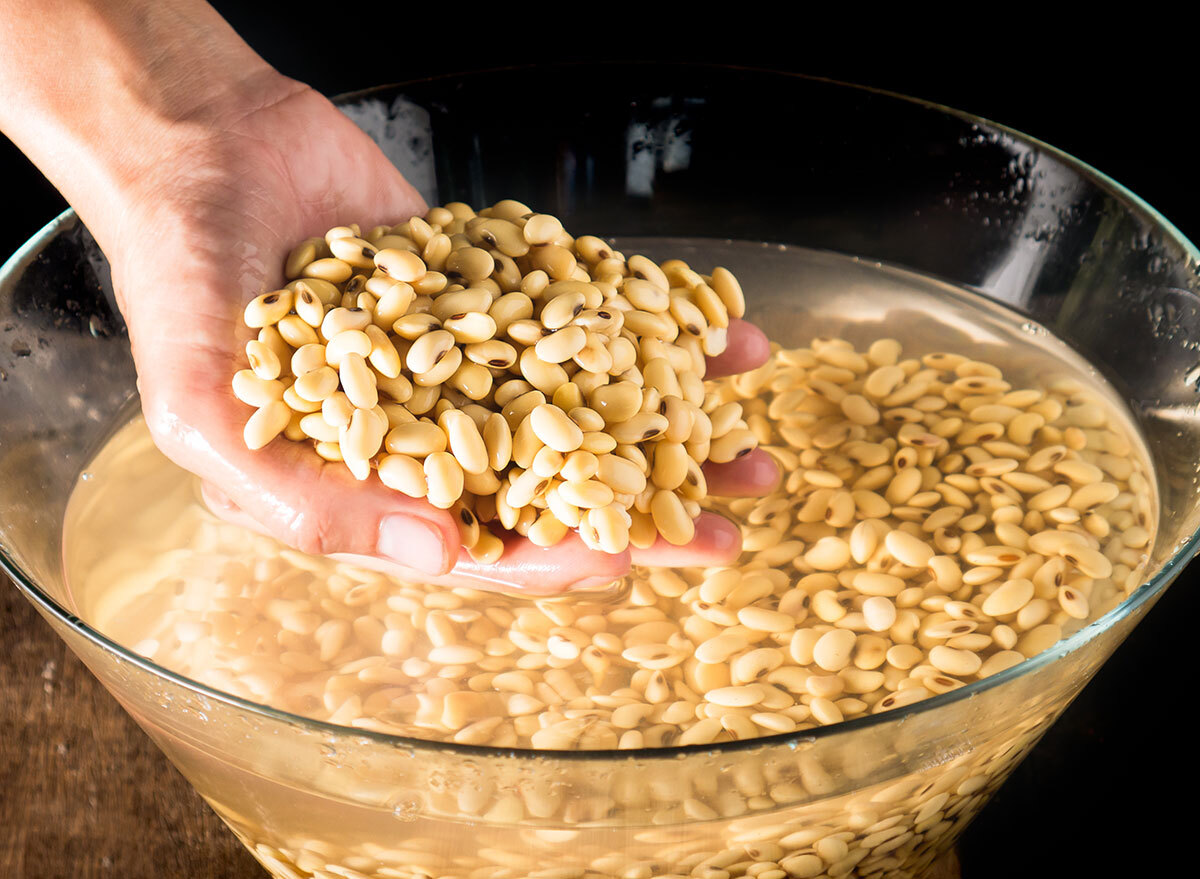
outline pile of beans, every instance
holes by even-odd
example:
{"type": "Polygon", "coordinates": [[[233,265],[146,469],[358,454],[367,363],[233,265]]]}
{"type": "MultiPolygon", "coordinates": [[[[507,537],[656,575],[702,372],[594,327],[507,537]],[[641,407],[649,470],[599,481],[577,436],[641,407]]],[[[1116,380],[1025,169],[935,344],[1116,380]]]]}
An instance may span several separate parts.
{"type": "Polygon", "coordinates": [[[590,596],[534,601],[490,593],[395,582],[374,572],[300,554],[230,526],[207,523],[195,545],[197,556],[219,572],[178,590],[159,634],[138,648],[169,667],[227,691],[305,715],[370,730],[471,744],[556,749],[640,748],[717,742],[790,732],[897,708],[990,676],[1042,651],[1137,587],[1153,539],[1156,503],[1147,467],[1113,407],[1073,379],[1026,387],[1012,385],[997,366],[949,352],[905,358],[896,340],[880,339],[861,352],[841,339],[818,338],[806,348],[776,351],[761,369],[709,384],[705,400],[738,408],[750,431],[788,476],[771,497],[701,502],[741,523],[744,551],[737,564],[721,568],[635,569],[619,602],[590,596]]]}
{"type": "Polygon", "coordinates": [[[702,276],[678,259],[659,265],[642,255],[626,257],[595,236],[569,236],[558,219],[507,199],[477,213],[465,204],[451,203],[394,227],[342,226],[300,244],[286,259],[287,287],[260,295],[245,308],[244,323],[260,332],[245,347],[250,366],[233,376],[236,397],[255,408],[243,432],[248,447],[259,450],[282,433],[291,440],[312,441],[323,459],[342,462],[361,481],[375,471],[386,486],[453,512],[472,557],[490,563],[502,553],[502,541],[486,527],[492,522],[548,547],[576,528],[589,547],[613,553],[653,543],[658,535],[677,546],[691,540],[706,488],[701,464],[734,460],[756,445],[736,403],[719,405],[704,389],[705,358],[725,351],[729,319],[744,314],[743,294],[735,277],[722,267],[702,276]]]}

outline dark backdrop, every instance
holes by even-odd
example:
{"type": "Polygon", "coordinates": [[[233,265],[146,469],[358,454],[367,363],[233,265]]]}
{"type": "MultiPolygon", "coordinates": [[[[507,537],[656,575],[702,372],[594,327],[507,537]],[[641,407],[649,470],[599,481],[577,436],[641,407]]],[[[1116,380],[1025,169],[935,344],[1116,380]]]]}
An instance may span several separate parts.
{"type": "MultiPolygon", "coordinates": [[[[717,28],[656,32],[653,26],[622,26],[603,8],[591,20],[559,21],[555,38],[534,39],[530,30],[514,36],[499,23],[513,11],[491,7],[495,22],[465,14],[457,23],[449,6],[391,17],[395,27],[374,35],[368,15],[353,39],[339,29],[341,16],[356,17],[356,7],[215,3],[254,47],[278,68],[328,94],[437,74],[540,61],[582,59],[697,60],[792,71],[866,84],[943,103],[1025,131],[1082,159],[1146,199],[1194,241],[1200,240],[1200,211],[1191,174],[1195,148],[1186,101],[1196,80],[1183,54],[1160,44],[1154,54],[1014,31],[986,45],[971,37],[952,49],[942,37],[897,37],[895,44],[826,42],[825,32],[795,29],[786,46],[761,39],[740,42],[717,28]]],[[[1176,713],[1190,702],[1179,663],[1200,610],[1194,588],[1200,569],[1193,565],[1178,581],[974,824],[961,847],[967,879],[998,877],[1173,875],[1192,859],[1178,835],[1191,823],[1190,789],[1197,781],[1187,723],[1176,713]]],[[[63,200],[11,144],[0,137],[0,260],[64,207],[63,200]]]]}

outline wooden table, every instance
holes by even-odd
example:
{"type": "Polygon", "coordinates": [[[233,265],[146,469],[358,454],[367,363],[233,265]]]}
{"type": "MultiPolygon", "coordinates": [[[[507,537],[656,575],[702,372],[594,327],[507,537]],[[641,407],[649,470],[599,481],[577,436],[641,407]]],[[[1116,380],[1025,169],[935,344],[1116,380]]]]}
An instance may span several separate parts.
{"type": "Polygon", "coordinates": [[[0,809],[0,877],[7,879],[145,879],[164,877],[195,879],[263,879],[265,873],[197,794],[11,584],[0,574],[0,809]]]}

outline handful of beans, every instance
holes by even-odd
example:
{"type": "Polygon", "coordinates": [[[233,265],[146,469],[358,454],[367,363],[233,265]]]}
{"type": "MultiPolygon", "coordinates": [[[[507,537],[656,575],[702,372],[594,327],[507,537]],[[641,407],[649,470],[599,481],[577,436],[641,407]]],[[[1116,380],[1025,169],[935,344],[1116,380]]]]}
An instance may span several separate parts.
{"type": "Polygon", "coordinates": [[[449,203],[393,227],[340,226],[298,245],[286,259],[286,287],[262,294],[246,305],[244,322],[259,333],[245,348],[250,367],[234,374],[233,389],[239,399],[255,408],[243,432],[247,446],[259,450],[281,434],[293,441],[311,441],[324,460],[343,462],[359,481],[376,475],[390,488],[454,512],[465,547],[478,562],[496,561],[504,546],[489,527],[493,522],[542,546],[555,545],[574,528],[589,547],[611,553],[652,545],[660,535],[672,545],[688,544],[707,489],[701,465],[740,458],[757,445],[737,403],[727,403],[704,389],[705,358],[724,352],[729,318],[744,315],[744,297],[735,276],[720,267],[703,276],[679,259],[658,264],[641,254],[627,257],[596,236],[571,237],[557,218],[506,199],[478,212],[463,203],[449,203]]]}

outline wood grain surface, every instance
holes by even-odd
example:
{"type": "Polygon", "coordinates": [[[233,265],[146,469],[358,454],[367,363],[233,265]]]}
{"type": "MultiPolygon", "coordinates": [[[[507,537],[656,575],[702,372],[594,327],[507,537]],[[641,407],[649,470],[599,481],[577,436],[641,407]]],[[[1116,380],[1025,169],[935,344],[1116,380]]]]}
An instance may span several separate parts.
{"type": "Polygon", "coordinates": [[[0,574],[0,805],[0,877],[7,879],[134,879],[184,876],[188,879],[260,879],[266,875],[212,811],[4,576],[0,574]]]}

